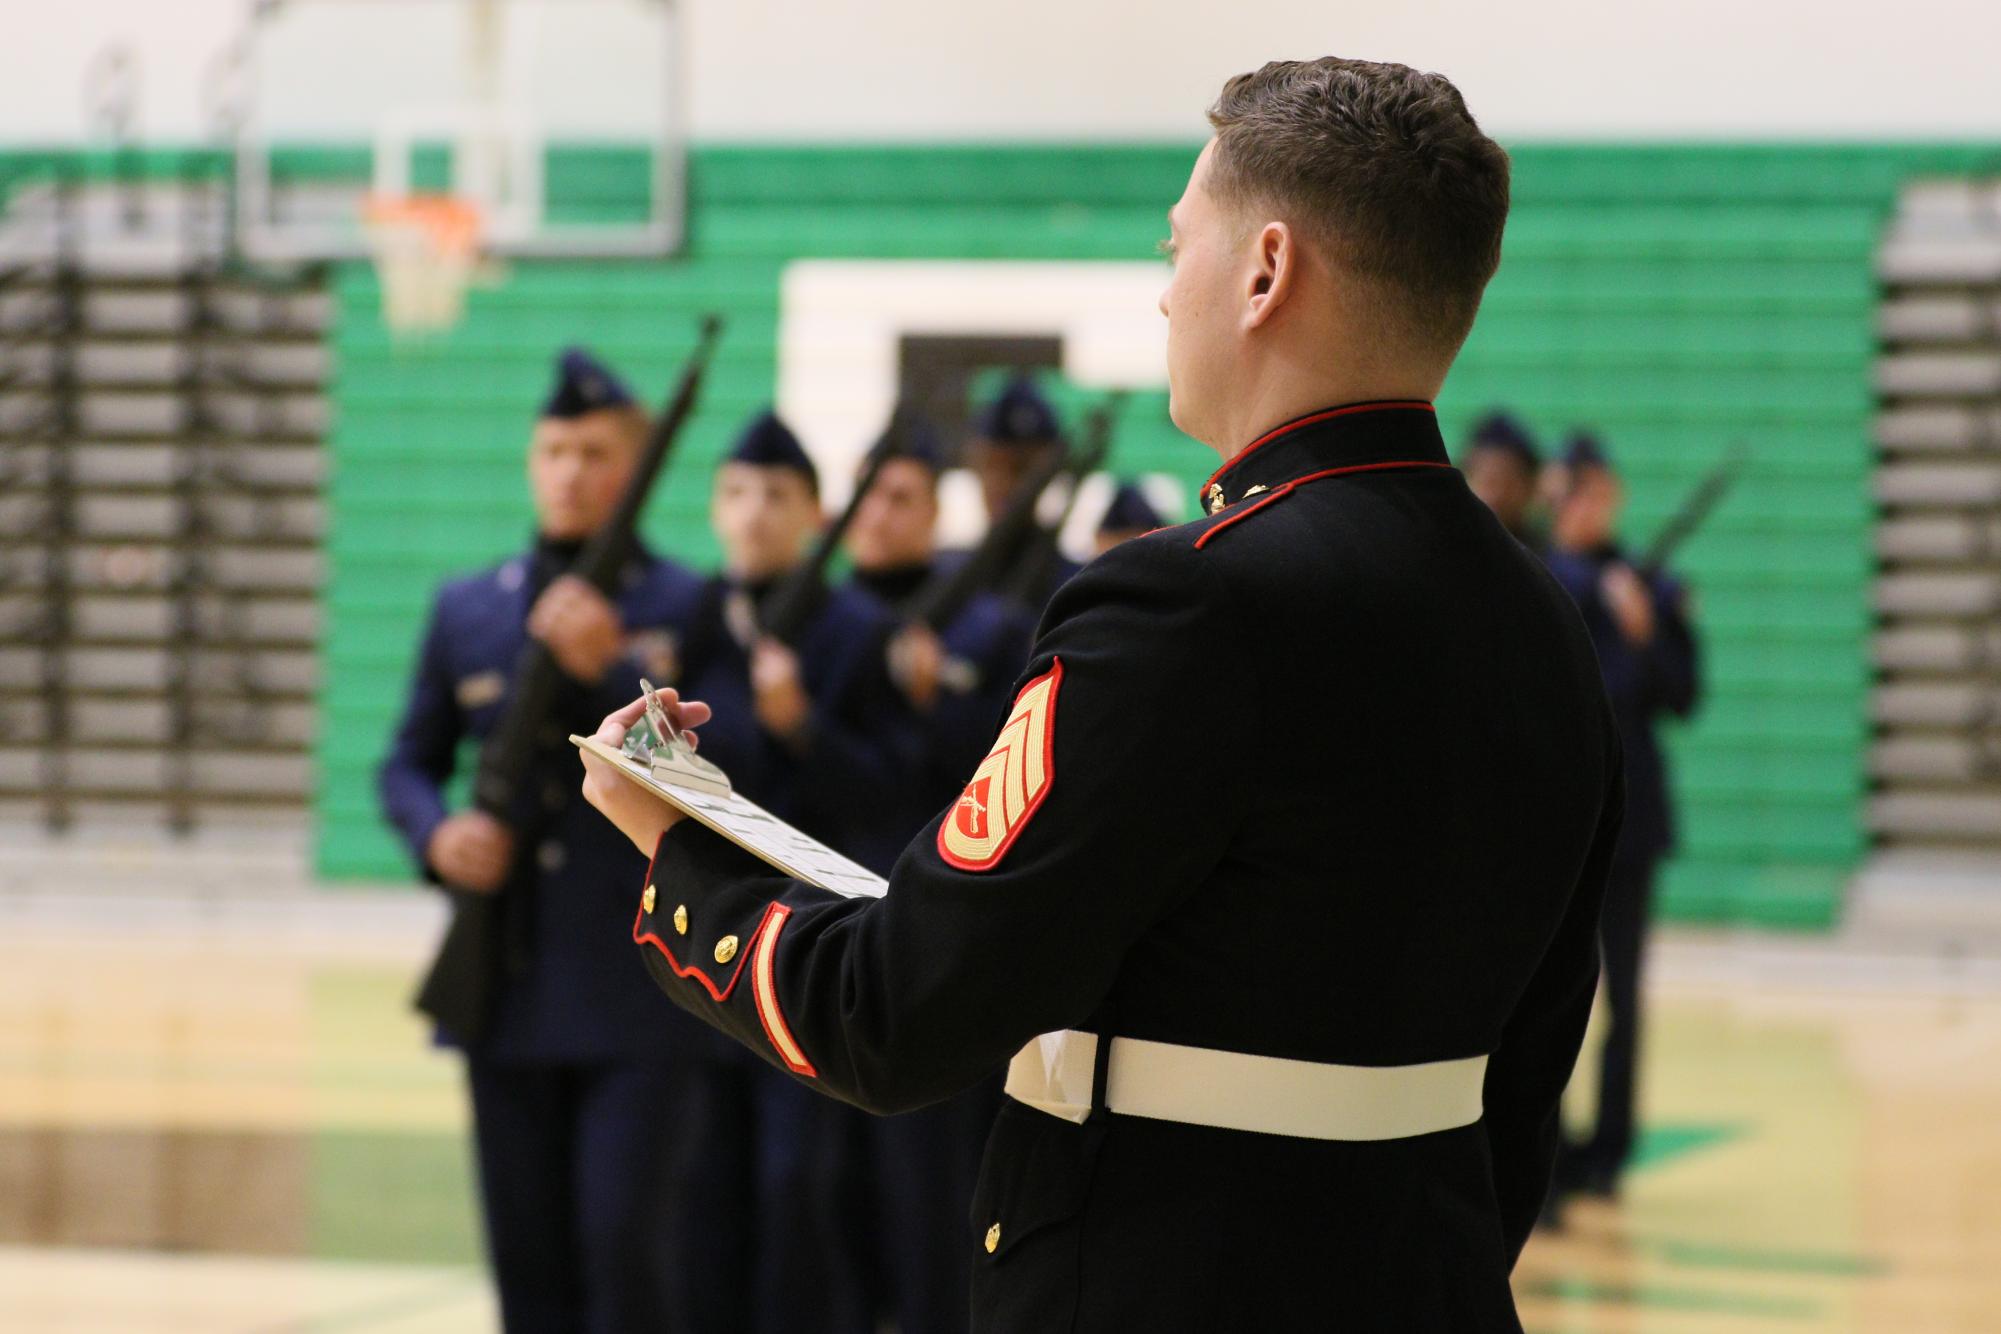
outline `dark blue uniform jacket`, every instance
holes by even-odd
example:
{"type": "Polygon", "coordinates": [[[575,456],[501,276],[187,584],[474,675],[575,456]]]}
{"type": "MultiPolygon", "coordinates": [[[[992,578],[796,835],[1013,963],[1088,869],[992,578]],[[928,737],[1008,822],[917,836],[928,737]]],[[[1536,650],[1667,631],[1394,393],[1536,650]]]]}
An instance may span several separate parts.
{"type": "Polygon", "coordinates": [[[724,769],[736,788],[774,814],[865,864],[885,866],[906,839],[886,847],[881,829],[883,803],[915,764],[915,744],[904,708],[883,664],[883,648],[895,624],[881,601],[853,586],[823,590],[793,648],[812,709],[803,737],[784,742],[764,729],[755,717],[748,648],[756,633],[756,605],[773,591],[769,584],[748,589],[720,575],[704,583],[691,624],[678,685],[684,695],[710,703],[716,716],[700,729],[701,753],[724,769]]]}
{"type": "Polygon", "coordinates": [[[1662,716],[1688,717],[1700,701],[1699,648],[1687,615],[1686,588],[1667,574],[1653,574],[1645,579],[1655,607],[1656,633],[1645,647],[1634,646],[1621,632],[1600,591],[1604,569],[1626,559],[1616,547],[1588,553],[1549,549],[1544,555],[1552,571],[1578,605],[1597,652],[1606,687],[1622,738],[1626,763],[1627,813],[1617,859],[1623,866],[1653,862],[1674,849],[1675,823],[1666,758],[1655,729],[1662,716]]]}
{"type": "MultiPolygon", "coordinates": [[[[612,885],[643,870],[644,860],[581,798],[575,749],[566,742],[541,754],[526,792],[544,803],[542,836],[516,854],[535,861],[536,882],[524,901],[507,909],[528,911],[524,968],[505,977],[480,1053],[499,1060],[558,1062],[613,1059],[664,1051],[685,1027],[604,933],[629,929],[631,907],[612,885]]],[[[494,568],[445,583],[436,596],[404,713],[377,777],[381,805],[428,877],[437,878],[422,861],[429,838],[447,812],[446,786],[500,717],[516,660],[527,642],[525,621],[534,598],[567,563],[568,549],[540,548],[494,568]]],[[[592,732],[604,715],[636,698],[640,676],[671,678],[678,643],[702,589],[699,578],[674,562],[643,553],[629,564],[616,601],[631,647],[594,687],[572,689],[564,700],[560,734],[592,732]]]]}
{"type": "MultiPolygon", "coordinates": [[[[892,863],[912,832],[922,827],[942,804],[958,792],[986,752],[1011,700],[1014,683],[1027,659],[1034,629],[1033,616],[1007,599],[985,592],[974,595],[938,635],[947,657],[947,679],[930,710],[914,718],[922,756],[902,785],[910,797],[897,819],[902,829],[887,860],[892,863]]],[[[893,609],[902,609],[936,572],[941,562],[934,561],[891,570],[856,573],[854,583],[893,609]]]]}
{"type": "Polygon", "coordinates": [[[1450,466],[1430,405],[1398,403],[1331,408],[1280,427],[1238,453],[1213,479],[1215,514],[1118,545],[1061,588],[1044,618],[1007,724],[971,785],[903,851],[882,900],[846,900],[788,879],[690,821],[661,838],[649,874],[665,912],[686,905],[686,934],[641,908],[632,934],[660,986],[679,1004],[814,1087],[876,1111],[908,1110],[971,1086],[1038,1034],[1065,1029],[1314,1062],[1390,1066],[1487,1056],[1483,1119],[1451,1130],[1374,1143],[1256,1134],[1099,1111],[1082,1125],[1009,1101],[996,1121],[974,1210],[974,1330],[1172,1333],[1342,1327],[1440,1334],[1519,1331],[1507,1275],[1541,1206],[1557,1144],[1556,1108],[1580,1046],[1597,978],[1597,924],[1622,809],[1619,739],[1578,609],[1539,561],[1506,533],[1450,466]],[[728,968],[713,961],[723,935],[743,942],[728,968]]]}

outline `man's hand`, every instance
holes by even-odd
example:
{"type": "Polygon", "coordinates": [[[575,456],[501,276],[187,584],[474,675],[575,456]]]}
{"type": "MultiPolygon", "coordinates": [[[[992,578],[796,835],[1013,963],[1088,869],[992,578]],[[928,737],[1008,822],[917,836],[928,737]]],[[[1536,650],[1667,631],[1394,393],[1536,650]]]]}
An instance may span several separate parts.
{"type": "Polygon", "coordinates": [[[425,861],[451,887],[477,893],[490,893],[498,889],[505,880],[512,862],[515,838],[507,826],[485,812],[470,810],[447,816],[434,830],[425,849],[425,861]]]}
{"type": "Polygon", "coordinates": [[[563,672],[584,684],[596,684],[623,650],[623,627],[614,605],[586,580],[566,574],[555,579],[536,600],[527,619],[528,634],[547,645],[563,672]]]}
{"type": "MultiPolygon", "coordinates": [[[[611,821],[645,856],[653,855],[661,835],[685,817],[681,811],[615,771],[610,763],[587,751],[582,752],[586,772],[582,790],[587,800],[611,821]]],[[[657,692],[671,720],[692,747],[697,744],[697,735],[689,730],[710,718],[710,707],[698,701],[681,701],[673,689],[664,689],[657,692]]],[[[623,743],[627,731],[645,711],[644,697],[604,718],[593,738],[616,751],[623,743]]]]}
{"type": "Polygon", "coordinates": [[[1644,582],[1632,568],[1623,564],[1607,565],[1601,576],[1601,593],[1623,636],[1632,644],[1642,647],[1649,644],[1655,633],[1655,610],[1652,598],[1644,582]]]}
{"type": "Polygon", "coordinates": [[[912,624],[897,633],[889,645],[887,655],[891,677],[914,706],[921,711],[929,711],[936,701],[945,661],[945,650],[937,636],[924,625],[912,624]]]}
{"type": "Polygon", "coordinates": [[[750,676],[755,695],[754,708],[759,723],[776,737],[789,741],[798,738],[811,713],[811,701],[804,688],[797,654],[777,640],[767,637],[756,642],[751,655],[750,676]]]}

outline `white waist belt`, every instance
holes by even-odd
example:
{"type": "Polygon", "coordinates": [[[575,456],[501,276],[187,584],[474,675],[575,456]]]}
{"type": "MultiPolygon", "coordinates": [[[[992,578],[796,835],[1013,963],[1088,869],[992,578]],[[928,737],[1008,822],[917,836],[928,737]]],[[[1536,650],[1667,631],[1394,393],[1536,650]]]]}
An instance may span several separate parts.
{"type": "MultiPolygon", "coordinates": [[[[1105,1106],[1117,1114],[1213,1127],[1325,1140],[1370,1141],[1409,1137],[1468,1125],[1481,1118],[1487,1056],[1391,1067],[1328,1064],[1119,1037],[1113,1039],[1108,1066],[1105,1106]]],[[[1050,1114],[1080,1123],[1090,1115],[1098,1036],[1090,1033],[1063,1031],[1040,1036],[1022,1048],[1011,1061],[1004,1090],[1011,1098],[1050,1114]]]]}

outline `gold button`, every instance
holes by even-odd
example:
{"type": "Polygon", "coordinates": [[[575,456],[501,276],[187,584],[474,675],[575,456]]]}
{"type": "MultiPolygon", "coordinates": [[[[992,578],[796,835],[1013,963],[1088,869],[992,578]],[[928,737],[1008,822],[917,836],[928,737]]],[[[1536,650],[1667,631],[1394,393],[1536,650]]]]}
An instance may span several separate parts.
{"type": "Polygon", "coordinates": [[[642,898],[642,912],[649,914],[653,912],[656,900],[656,888],[649,884],[645,889],[642,898]]]}
{"type": "Polygon", "coordinates": [[[736,956],[739,945],[738,937],[734,935],[726,935],[717,942],[714,951],[715,961],[719,964],[727,964],[736,956]]]}
{"type": "Polygon", "coordinates": [[[997,1251],[1001,1235],[1001,1225],[998,1221],[990,1226],[985,1235],[984,1246],[987,1253],[991,1254],[997,1251]]]}
{"type": "Polygon", "coordinates": [[[689,918],[686,906],[683,904],[676,907],[672,919],[674,928],[677,934],[683,935],[687,934],[689,918]]]}

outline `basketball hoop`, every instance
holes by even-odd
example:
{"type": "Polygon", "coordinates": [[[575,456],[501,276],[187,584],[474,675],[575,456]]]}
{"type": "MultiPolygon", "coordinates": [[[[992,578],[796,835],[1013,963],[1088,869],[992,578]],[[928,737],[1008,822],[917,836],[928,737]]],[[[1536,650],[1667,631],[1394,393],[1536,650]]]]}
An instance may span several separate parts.
{"type": "Polygon", "coordinates": [[[381,310],[384,323],[397,336],[443,332],[460,324],[465,312],[466,292],[479,262],[484,220],[479,209],[465,199],[440,193],[368,197],[363,206],[364,225],[382,293],[381,310]]]}

